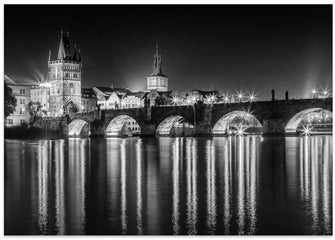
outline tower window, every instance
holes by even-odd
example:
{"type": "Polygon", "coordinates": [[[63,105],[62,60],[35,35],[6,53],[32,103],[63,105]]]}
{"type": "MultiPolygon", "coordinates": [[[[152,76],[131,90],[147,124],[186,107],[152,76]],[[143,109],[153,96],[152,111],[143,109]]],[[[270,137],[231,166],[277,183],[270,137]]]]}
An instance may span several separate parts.
{"type": "Polygon", "coordinates": [[[73,94],[74,92],[74,87],[73,83],[70,83],[70,94],[73,94]]]}

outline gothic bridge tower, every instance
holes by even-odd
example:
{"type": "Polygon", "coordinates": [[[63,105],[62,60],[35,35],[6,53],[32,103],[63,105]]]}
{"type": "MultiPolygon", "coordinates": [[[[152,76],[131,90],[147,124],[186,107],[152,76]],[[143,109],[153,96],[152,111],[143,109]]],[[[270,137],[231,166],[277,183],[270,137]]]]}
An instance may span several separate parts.
{"type": "Polygon", "coordinates": [[[159,50],[158,43],[156,43],[156,52],[154,56],[153,67],[153,73],[149,76],[147,78],[147,90],[168,91],[168,77],[162,73],[162,58],[160,54],[159,55],[159,50]]]}
{"type": "Polygon", "coordinates": [[[72,53],[71,52],[69,37],[69,31],[65,36],[62,30],[61,35],[58,52],[57,59],[51,61],[51,52],[49,52],[48,69],[49,79],[51,87],[50,90],[50,110],[51,116],[55,117],[60,116],[65,113],[77,112],[81,110],[81,71],[82,67],[80,49],[77,49],[77,45],[74,45],[74,49],[72,53]]]}

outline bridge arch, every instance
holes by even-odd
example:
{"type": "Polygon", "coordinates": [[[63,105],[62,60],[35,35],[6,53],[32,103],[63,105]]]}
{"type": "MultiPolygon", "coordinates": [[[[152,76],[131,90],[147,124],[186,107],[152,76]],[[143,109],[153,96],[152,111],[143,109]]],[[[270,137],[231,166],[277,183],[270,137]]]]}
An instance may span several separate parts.
{"type": "Polygon", "coordinates": [[[73,101],[74,100],[70,98],[68,99],[64,102],[64,110],[66,114],[71,114],[79,112],[80,110],[76,103],[73,101]]]}
{"type": "Polygon", "coordinates": [[[127,136],[140,135],[141,133],[141,127],[140,125],[136,119],[128,115],[124,114],[115,117],[110,121],[106,129],[106,135],[107,137],[118,136],[127,136]]]}
{"type": "Polygon", "coordinates": [[[174,115],[166,118],[160,122],[157,128],[156,133],[157,135],[162,136],[180,135],[184,136],[187,135],[191,135],[195,133],[195,129],[193,125],[188,122],[187,122],[185,118],[179,115],[174,115]]]}
{"type": "Polygon", "coordinates": [[[73,137],[78,137],[82,136],[86,137],[90,136],[90,127],[89,123],[81,119],[75,119],[71,121],[68,126],[68,136],[73,137]]]}
{"type": "Polygon", "coordinates": [[[292,117],[290,119],[287,123],[285,127],[285,133],[288,134],[294,134],[297,132],[298,128],[302,123],[314,125],[310,118],[314,118],[313,114],[312,116],[310,115],[314,113],[322,116],[326,116],[327,119],[328,117],[330,124],[332,121],[332,112],[328,110],[321,108],[307,108],[297,113],[292,117]]]}
{"type": "Polygon", "coordinates": [[[254,116],[250,113],[245,111],[236,110],[228,113],[222,116],[215,124],[213,128],[212,133],[215,135],[224,135],[234,133],[239,129],[243,129],[246,133],[253,134],[261,134],[263,130],[263,127],[259,120],[254,116]]]}

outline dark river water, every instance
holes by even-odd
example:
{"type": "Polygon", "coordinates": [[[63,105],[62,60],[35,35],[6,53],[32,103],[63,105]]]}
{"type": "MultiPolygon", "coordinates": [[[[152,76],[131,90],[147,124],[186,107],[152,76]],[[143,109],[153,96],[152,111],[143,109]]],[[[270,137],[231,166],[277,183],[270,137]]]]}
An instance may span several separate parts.
{"type": "Polygon", "coordinates": [[[250,136],[245,137],[191,138],[132,138],[44,140],[25,141],[21,140],[5,140],[5,230],[5,234],[157,234],[313,234],[332,234],[332,136],[284,137],[270,137],[250,136]]]}

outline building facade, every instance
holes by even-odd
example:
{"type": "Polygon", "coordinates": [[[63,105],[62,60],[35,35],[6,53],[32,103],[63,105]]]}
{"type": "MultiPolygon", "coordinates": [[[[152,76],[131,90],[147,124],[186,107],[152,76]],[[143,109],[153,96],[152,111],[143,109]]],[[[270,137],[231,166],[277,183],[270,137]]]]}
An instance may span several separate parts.
{"type": "Polygon", "coordinates": [[[48,67],[49,71],[50,91],[50,114],[55,117],[60,116],[64,113],[68,113],[81,111],[81,71],[82,67],[80,50],[75,46],[72,54],[71,51],[69,37],[69,32],[65,36],[61,30],[61,35],[57,58],[57,59],[51,61],[51,52],[49,55],[48,67]]]}
{"type": "Polygon", "coordinates": [[[122,88],[101,87],[96,86],[92,88],[97,98],[97,104],[100,110],[118,109],[122,108],[122,104],[121,103],[122,99],[129,91],[128,89],[122,88]]]}
{"type": "Polygon", "coordinates": [[[153,73],[149,76],[147,78],[147,89],[148,91],[152,90],[163,91],[168,91],[168,77],[162,73],[162,58],[160,54],[159,53],[158,44],[156,44],[156,52],[154,56],[153,63],[153,73]]]}
{"type": "Polygon", "coordinates": [[[81,93],[81,112],[91,112],[95,110],[96,110],[97,106],[97,98],[92,88],[82,88],[81,93]]]}
{"type": "Polygon", "coordinates": [[[31,100],[30,96],[30,92],[32,84],[31,83],[15,81],[6,75],[4,80],[5,80],[7,84],[12,90],[12,95],[16,98],[17,102],[17,104],[14,113],[9,115],[7,118],[6,125],[8,127],[19,126],[25,123],[29,123],[30,119],[30,117],[28,105],[31,100]]]}
{"type": "Polygon", "coordinates": [[[50,87],[43,86],[39,85],[34,85],[33,87],[32,85],[30,92],[31,102],[35,103],[39,102],[41,105],[42,114],[45,116],[49,116],[50,114],[49,110],[50,98],[49,100],[50,94],[50,87]]]}
{"type": "Polygon", "coordinates": [[[129,92],[123,96],[121,103],[121,108],[125,109],[130,108],[141,108],[145,107],[146,102],[148,93],[146,92],[129,92]]]}

